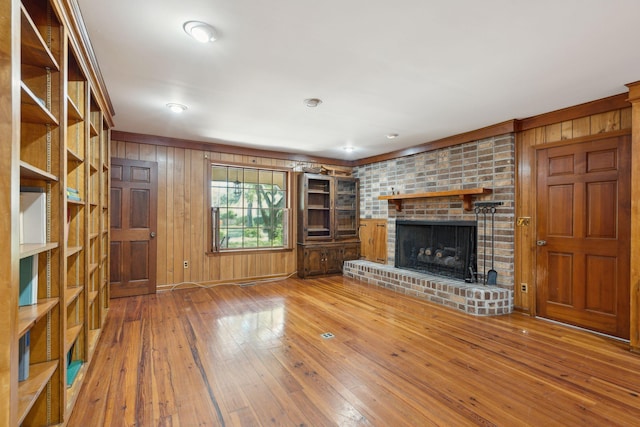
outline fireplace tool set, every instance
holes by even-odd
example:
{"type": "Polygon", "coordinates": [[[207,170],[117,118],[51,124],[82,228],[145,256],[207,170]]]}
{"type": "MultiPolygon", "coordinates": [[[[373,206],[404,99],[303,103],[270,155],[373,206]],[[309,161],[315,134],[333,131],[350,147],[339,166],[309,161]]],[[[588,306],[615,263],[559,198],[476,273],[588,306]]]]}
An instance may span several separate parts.
{"type": "MultiPolygon", "coordinates": [[[[496,206],[500,206],[504,202],[490,201],[484,202],[476,202],[474,209],[479,230],[480,213],[482,214],[483,230],[483,271],[482,280],[484,285],[496,285],[498,274],[494,267],[495,251],[495,220],[496,206]],[[491,267],[487,272],[487,232],[488,214],[491,213],[491,267]]],[[[471,271],[471,277],[475,277],[475,281],[477,282],[479,273],[471,271]]],[[[479,238],[475,240],[479,242],[479,238]]]]}

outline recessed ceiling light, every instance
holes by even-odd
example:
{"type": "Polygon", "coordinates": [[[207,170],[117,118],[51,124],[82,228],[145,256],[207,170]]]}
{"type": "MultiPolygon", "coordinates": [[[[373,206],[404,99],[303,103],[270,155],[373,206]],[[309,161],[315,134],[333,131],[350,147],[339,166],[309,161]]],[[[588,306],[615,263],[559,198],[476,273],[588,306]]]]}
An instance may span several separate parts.
{"type": "Polygon", "coordinates": [[[177,103],[167,103],[166,106],[174,113],[181,113],[186,110],[187,110],[187,106],[177,103]]]}
{"type": "Polygon", "coordinates": [[[318,98],[308,98],[303,101],[305,106],[312,108],[316,107],[322,103],[322,100],[318,98]]]}
{"type": "Polygon", "coordinates": [[[189,21],[184,23],[183,28],[186,33],[193,38],[199,42],[203,43],[212,42],[216,40],[217,36],[214,28],[210,25],[206,23],[198,21],[189,21]]]}
{"type": "Polygon", "coordinates": [[[389,133],[391,134],[387,134],[386,137],[388,139],[394,139],[398,137],[400,135],[396,133],[389,133]]]}

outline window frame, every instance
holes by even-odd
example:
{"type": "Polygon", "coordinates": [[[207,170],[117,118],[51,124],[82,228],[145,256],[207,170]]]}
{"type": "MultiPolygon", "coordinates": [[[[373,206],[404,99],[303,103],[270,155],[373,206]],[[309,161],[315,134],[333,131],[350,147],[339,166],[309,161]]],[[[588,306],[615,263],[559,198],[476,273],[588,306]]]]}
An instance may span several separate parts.
{"type": "Polygon", "coordinates": [[[207,170],[206,177],[205,186],[207,205],[205,206],[207,222],[207,249],[206,253],[209,255],[216,255],[233,253],[268,252],[277,252],[290,251],[294,248],[293,235],[294,228],[293,196],[294,170],[290,168],[267,165],[239,163],[207,160],[206,165],[207,170]],[[287,187],[285,191],[285,211],[283,243],[282,247],[236,247],[226,248],[214,244],[218,235],[219,229],[214,227],[214,208],[212,205],[212,174],[214,166],[219,166],[227,168],[239,168],[243,169],[243,175],[246,169],[260,171],[285,172],[285,182],[287,187]]]}

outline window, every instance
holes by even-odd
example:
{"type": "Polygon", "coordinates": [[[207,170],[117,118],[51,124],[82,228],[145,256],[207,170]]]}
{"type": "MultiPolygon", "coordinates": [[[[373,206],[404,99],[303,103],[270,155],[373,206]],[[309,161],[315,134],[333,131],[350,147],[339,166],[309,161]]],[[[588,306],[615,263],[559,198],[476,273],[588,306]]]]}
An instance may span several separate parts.
{"type": "Polygon", "coordinates": [[[289,171],[281,170],[212,164],[210,184],[212,215],[212,251],[267,248],[287,248],[289,229],[288,189],[289,171]]]}

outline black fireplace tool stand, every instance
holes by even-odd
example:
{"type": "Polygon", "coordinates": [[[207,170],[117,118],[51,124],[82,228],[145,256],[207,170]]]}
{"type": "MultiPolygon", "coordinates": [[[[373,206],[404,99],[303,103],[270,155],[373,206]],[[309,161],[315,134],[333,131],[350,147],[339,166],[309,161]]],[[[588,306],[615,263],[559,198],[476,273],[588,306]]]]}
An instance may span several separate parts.
{"type": "MultiPolygon", "coordinates": [[[[483,230],[483,268],[482,281],[483,285],[496,285],[498,272],[494,269],[495,249],[495,219],[496,207],[503,205],[503,202],[497,201],[480,201],[474,203],[474,210],[476,217],[476,221],[479,226],[480,214],[482,214],[483,230]],[[487,271],[487,230],[488,214],[491,213],[491,267],[489,271],[487,271]]],[[[475,272],[475,281],[478,282],[479,272],[475,272]]],[[[471,276],[474,277],[473,271],[471,276]]],[[[479,248],[479,244],[475,246],[479,248]]]]}

